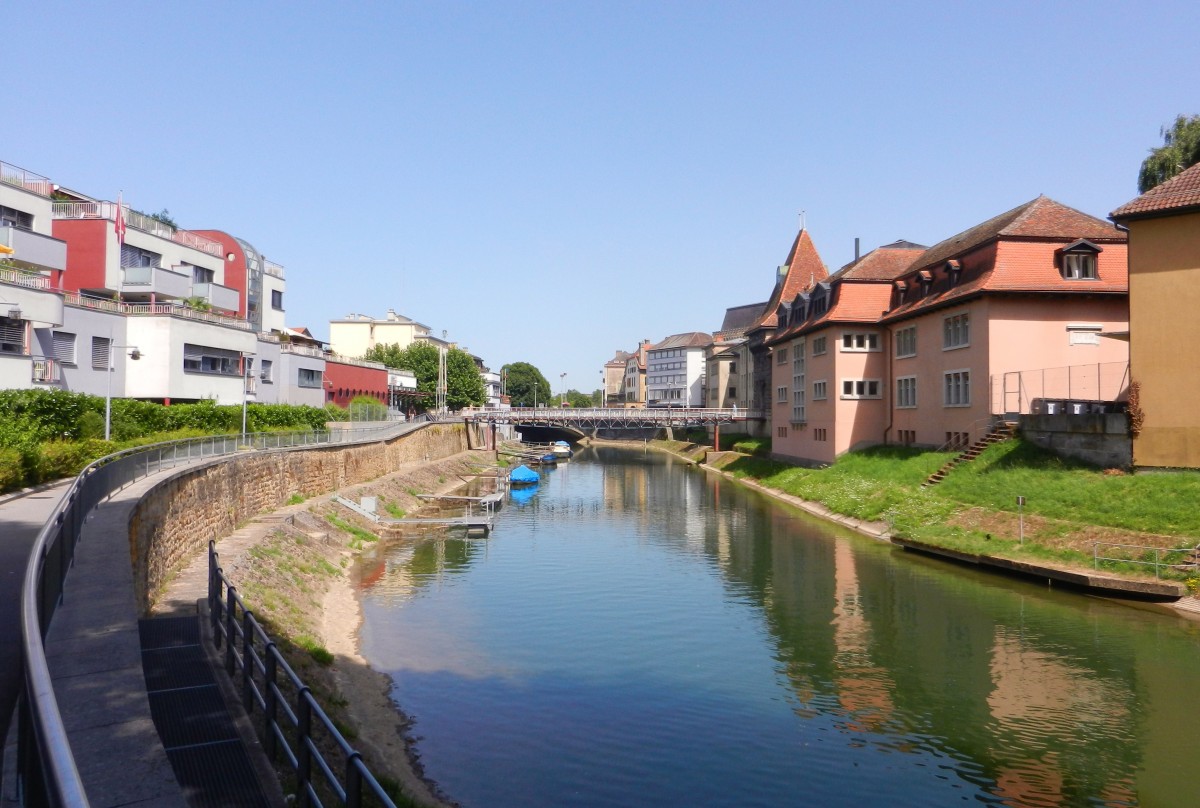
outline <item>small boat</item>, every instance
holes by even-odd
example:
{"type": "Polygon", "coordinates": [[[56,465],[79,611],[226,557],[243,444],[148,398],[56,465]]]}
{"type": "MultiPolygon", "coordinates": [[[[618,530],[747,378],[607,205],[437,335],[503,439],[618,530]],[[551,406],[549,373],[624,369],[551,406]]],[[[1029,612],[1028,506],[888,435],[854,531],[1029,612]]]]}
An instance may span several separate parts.
{"type": "Polygon", "coordinates": [[[525,465],[521,465],[511,471],[509,475],[509,483],[514,487],[536,485],[540,480],[540,474],[525,465]]]}
{"type": "Polygon", "coordinates": [[[573,454],[570,444],[568,442],[560,440],[554,443],[551,448],[552,452],[561,458],[562,457],[570,458],[573,454]]]}

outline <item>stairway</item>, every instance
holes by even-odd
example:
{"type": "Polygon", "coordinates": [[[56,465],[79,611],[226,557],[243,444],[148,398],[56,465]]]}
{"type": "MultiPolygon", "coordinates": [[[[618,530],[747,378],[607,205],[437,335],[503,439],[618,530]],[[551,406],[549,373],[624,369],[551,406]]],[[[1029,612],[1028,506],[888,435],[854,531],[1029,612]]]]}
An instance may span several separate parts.
{"type": "Polygon", "coordinates": [[[1015,435],[1017,423],[1012,421],[998,421],[993,426],[990,432],[978,441],[949,461],[937,471],[928,477],[922,484],[922,488],[930,487],[939,483],[957,466],[963,463],[973,461],[991,444],[1010,439],[1015,435]]]}

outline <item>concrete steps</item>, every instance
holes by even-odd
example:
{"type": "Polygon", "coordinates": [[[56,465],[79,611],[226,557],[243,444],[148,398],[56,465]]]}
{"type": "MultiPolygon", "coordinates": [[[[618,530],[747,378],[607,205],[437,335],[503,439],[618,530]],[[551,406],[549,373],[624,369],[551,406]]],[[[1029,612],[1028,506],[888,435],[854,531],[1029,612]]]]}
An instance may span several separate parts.
{"type": "Polygon", "coordinates": [[[922,488],[930,487],[939,484],[953,469],[962,464],[973,461],[989,446],[995,443],[1010,439],[1015,435],[1017,423],[1009,421],[1002,421],[996,423],[988,434],[949,461],[942,467],[927,478],[922,484],[922,488]]]}

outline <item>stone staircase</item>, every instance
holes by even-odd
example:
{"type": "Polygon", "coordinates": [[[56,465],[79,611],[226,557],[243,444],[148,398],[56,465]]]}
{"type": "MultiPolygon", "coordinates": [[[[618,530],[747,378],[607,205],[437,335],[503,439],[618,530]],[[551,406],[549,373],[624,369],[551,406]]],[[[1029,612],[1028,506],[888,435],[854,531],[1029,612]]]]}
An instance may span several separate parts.
{"type": "Polygon", "coordinates": [[[922,484],[922,488],[933,486],[941,482],[954,468],[963,463],[974,461],[986,448],[992,444],[1012,438],[1016,434],[1017,423],[1013,421],[997,421],[985,436],[953,458],[937,471],[928,477],[922,484]]]}

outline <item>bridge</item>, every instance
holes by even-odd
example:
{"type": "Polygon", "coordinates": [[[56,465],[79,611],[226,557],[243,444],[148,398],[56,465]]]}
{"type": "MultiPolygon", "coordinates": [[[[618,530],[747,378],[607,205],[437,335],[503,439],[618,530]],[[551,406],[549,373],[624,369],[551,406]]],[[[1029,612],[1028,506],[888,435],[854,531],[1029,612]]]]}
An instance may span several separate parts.
{"type": "Polygon", "coordinates": [[[711,426],[717,427],[765,418],[765,413],[760,410],[673,407],[669,408],[537,408],[483,409],[466,409],[459,414],[470,423],[563,428],[583,432],[599,429],[630,429],[711,426]]]}

